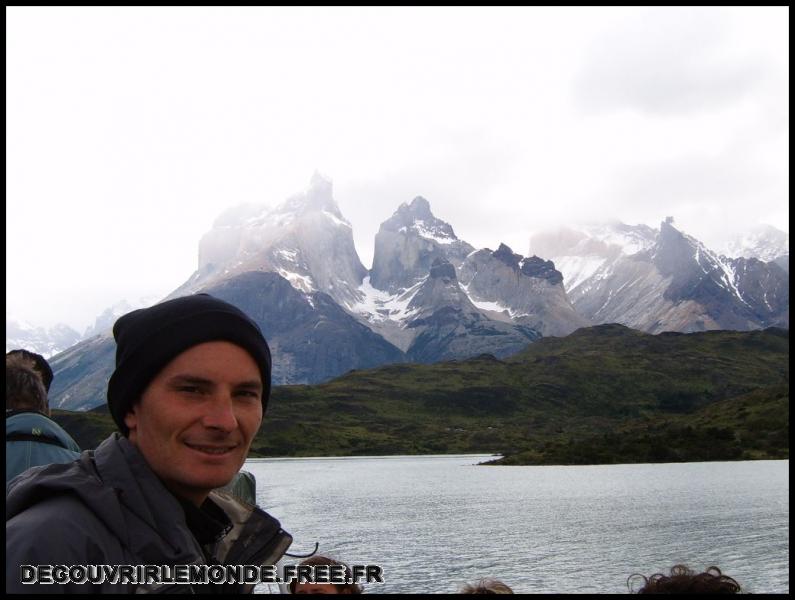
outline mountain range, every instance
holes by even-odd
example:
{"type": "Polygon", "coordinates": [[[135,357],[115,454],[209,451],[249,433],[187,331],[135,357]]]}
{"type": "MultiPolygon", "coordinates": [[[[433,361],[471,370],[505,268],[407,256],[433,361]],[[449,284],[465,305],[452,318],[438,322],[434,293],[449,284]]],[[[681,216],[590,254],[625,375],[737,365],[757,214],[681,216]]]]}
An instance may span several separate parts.
{"type": "Polygon", "coordinates": [[[83,334],[65,324],[61,323],[49,328],[37,327],[21,320],[6,317],[6,352],[15,349],[26,349],[49,358],[71,347],[81,341],[103,333],[111,329],[116,320],[121,316],[133,310],[154,304],[159,298],[152,296],[137,299],[132,301],[122,300],[107,308],[96,318],[94,323],[86,328],[83,334]]]}
{"type": "MultiPolygon", "coordinates": [[[[432,364],[395,364],[350,372],[324,384],[276,386],[264,423],[252,445],[252,456],[327,456],[457,453],[479,452],[504,454],[501,464],[583,464],[771,459],[788,459],[789,331],[774,328],[744,332],[729,331],[647,334],[616,324],[586,327],[568,336],[543,338],[504,360],[487,355],[432,364]]],[[[55,417],[84,448],[95,448],[115,427],[105,405],[88,412],[55,412],[55,417]]]]}
{"type": "MultiPolygon", "coordinates": [[[[399,362],[429,363],[489,354],[501,359],[542,338],[565,336],[583,327],[615,322],[649,333],[722,329],[750,330],[771,326],[788,327],[788,270],[780,264],[783,252],[774,261],[719,255],[675,227],[669,218],[658,228],[612,224],[589,230],[564,230],[533,236],[530,256],[523,256],[502,243],[495,249],[477,249],[457,237],[452,226],[434,215],[426,198],[418,197],[402,205],[382,224],[375,238],[373,268],[367,271],[355,250],[351,226],[334,200],[331,181],[315,173],[306,192],[292,196],[275,208],[245,204],[225,211],[200,241],[198,269],[168,297],[205,291],[238,305],[261,325],[274,353],[274,384],[319,383],[352,370],[399,362]]],[[[50,403],[58,408],[84,410],[103,403],[106,379],[113,367],[113,340],[108,329],[55,356],[51,361],[55,374],[50,403]]]]}
{"type": "Polygon", "coordinates": [[[788,247],[780,247],[775,260],[767,262],[754,257],[730,257],[713,252],[698,240],[676,229],[668,216],[657,230],[644,225],[631,226],[618,223],[581,230],[565,229],[533,235],[530,241],[532,251],[550,258],[566,275],[565,287],[572,304],[579,314],[595,323],[619,323],[650,333],[669,331],[689,332],[720,329],[749,330],[773,326],[788,328],[789,302],[788,247]]]}

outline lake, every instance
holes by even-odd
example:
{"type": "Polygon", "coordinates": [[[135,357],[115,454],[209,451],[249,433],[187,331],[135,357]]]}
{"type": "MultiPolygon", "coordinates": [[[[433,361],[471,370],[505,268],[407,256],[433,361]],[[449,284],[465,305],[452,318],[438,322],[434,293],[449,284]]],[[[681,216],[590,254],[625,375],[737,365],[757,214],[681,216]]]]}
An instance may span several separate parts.
{"type": "Polygon", "coordinates": [[[245,465],[257,478],[257,502],[282,522],[282,526],[294,536],[293,553],[309,553],[319,541],[320,551],[351,564],[378,564],[383,568],[384,584],[366,584],[366,593],[456,592],[461,585],[485,577],[499,578],[519,593],[627,593],[626,577],[637,572],[649,575],[681,562],[699,570],[715,564],[740,582],[744,590],[755,593],[789,592],[789,509],[788,461],[762,461],[578,466],[475,466],[490,456],[477,455],[291,459],[252,459],[245,465]]]}

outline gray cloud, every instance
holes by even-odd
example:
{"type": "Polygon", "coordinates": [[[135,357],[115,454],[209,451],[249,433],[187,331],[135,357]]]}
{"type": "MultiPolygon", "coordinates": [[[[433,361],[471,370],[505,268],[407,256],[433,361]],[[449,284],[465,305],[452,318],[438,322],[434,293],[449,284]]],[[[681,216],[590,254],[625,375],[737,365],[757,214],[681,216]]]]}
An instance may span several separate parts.
{"type": "Polygon", "coordinates": [[[613,185],[606,194],[614,212],[625,220],[655,224],[671,214],[682,228],[709,245],[717,246],[724,243],[729,233],[742,231],[757,223],[760,215],[777,210],[787,185],[776,172],[736,154],[714,157],[685,157],[641,166],[627,167],[617,172],[613,185]]]}
{"type": "Polygon", "coordinates": [[[335,185],[334,195],[344,215],[350,220],[358,253],[366,267],[371,262],[375,236],[381,223],[389,218],[403,202],[410,202],[415,196],[423,196],[429,201],[434,215],[450,223],[458,237],[477,245],[471,232],[480,232],[482,239],[499,239],[500,229],[505,229],[504,206],[494,206],[484,201],[494,187],[507,178],[517,159],[516,151],[506,145],[498,146],[491,141],[481,139],[477,144],[470,138],[479,134],[467,133],[446,136],[446,143],[450,151],[434,160],[424,160],[420,163],[412,161],[378,177],[345,181],[335,185]]]}
{"type": "Polygon", "coordinates": [[[574,79],[574,103],[585,112],[619,110],[628,108],[647,113],[665,115],[714,110],[737,101],[756,87],[766,77],[767,69],[762,58],[733,56],[726,22],[717,8],[650,8],[602,34],[592,43],[585,63],[574,79]]]}

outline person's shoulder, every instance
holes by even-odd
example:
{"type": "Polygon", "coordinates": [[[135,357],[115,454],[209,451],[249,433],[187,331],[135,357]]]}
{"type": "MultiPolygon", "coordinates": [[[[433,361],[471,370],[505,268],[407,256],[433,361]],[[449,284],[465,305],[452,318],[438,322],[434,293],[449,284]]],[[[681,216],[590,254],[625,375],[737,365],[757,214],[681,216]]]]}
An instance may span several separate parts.
{"type": "MultiPolygon", "coordinates": [[[[24,566],[39,566],[115,564],[125,564],[123,550],[106,529],[100,519],[75,497],[63,494],[34,504],[6,522],[6,593],[52,593],[52,586],[22,584],[22,578],[24,566]]],[[[93,586],[76,586],[75,591],[88,592],[99,591],[93,586]]]]}
{"type": "Polygon", "coordinates": [[[40,501],[15,515],[6,521],[6,548],[7,564],[95,564],[104,562],[119,551],[118,543],[100,517],[96,514],[76,496],[69,494],[60,494],[54,497],[40,501]]]}
{"type": "Polygon", "coordinates": [[[41,412],[30,410],[16,410],[6,412],[6,430],[7,434],[18,431],[29,431],[32,426],[53,423],[53,421],[41,412]]]}
{"type": "MultiPolygon", "coordinates": [[[[58,423],[50,417],[42,413],[34,411],[21,411],[7,415],[6,424],[6,432],[7,440],[16,435],[38,436],[45,439],[42,445],[49,439],[59,445],[52,448],[60,447],[79,454],[81,450],[79,446],[69,433],[58,423]]],[[[25,441],[36,441],[35,438],[29,438],[25,441]]]]}
{"type": "MultiPolygon", "coordinates": [[[[49,536],[49,532],[55,533],[62,531],[73,533],[83,531],[85,525],[96,518],[88,507],[76,496],[69,494],[58,494],[52,497],[44,499],[33,504],[7,519],[6,526],[7,539],[18,531],[41,533],[45,538],[49,536]]],[[[45,469],[47,466],[35,467],[36,471],[45,469]]],[[[29,473],[35,473],[32,469],[29,473]]]]}

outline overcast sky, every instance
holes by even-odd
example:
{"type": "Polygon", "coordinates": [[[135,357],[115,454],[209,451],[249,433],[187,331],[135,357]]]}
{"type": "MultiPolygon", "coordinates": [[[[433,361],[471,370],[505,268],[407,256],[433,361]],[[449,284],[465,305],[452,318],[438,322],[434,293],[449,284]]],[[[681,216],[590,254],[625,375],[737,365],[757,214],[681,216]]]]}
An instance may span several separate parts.
{"type": "Polygon", "coordinates": [[[333,180],[340,211],[352,223],[357,250],[366,267],[371,265],[375,232],[400,204],[419,195],[471,245],[495,249],[502,241],[526,255],[531,232],[584,220],[612,218],[655,226],[670,214],[678,227],[715,247],[731,232],[763,222],[788,232],[789,8],[534,8],[293,8],[11,7],[6,9],[7,87],[7,316],[45,327],[62,321],[82,332],[102,310],[120,300],[167,294],[186,280],[197,267],[199,240],[225,208],[247,201],[275,205],[306,188],[315,168],[333,180]]]}

